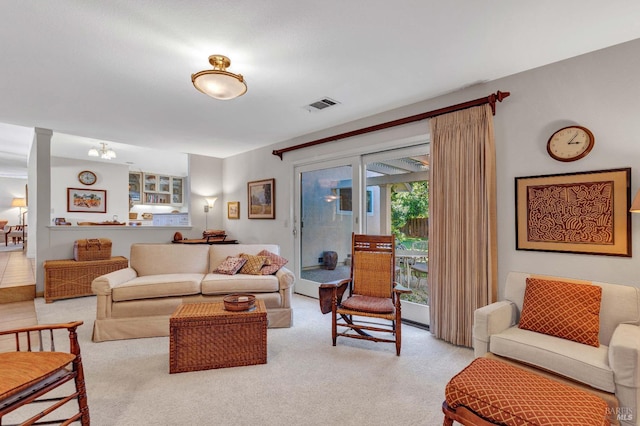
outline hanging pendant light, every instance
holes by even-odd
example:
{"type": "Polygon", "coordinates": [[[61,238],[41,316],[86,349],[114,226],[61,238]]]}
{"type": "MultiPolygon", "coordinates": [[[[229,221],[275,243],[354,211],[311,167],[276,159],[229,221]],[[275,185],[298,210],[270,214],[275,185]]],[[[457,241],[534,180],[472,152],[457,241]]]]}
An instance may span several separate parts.
{"type": "Polygon", "coordinates": [[[91,156],[95,157],[99,157],[103,159],[111,159],[116,158],[116,154],[114,150],[110,148],[107,148],[107,144],[105,143],[100,143],[101,147],[100,149],[93,147],[88,151],[88,155],[91,156]]]}
{"type": "Polygon", "coordinates": [[[192,74],[192,82],[196,89],[207,95],[216,99],[225,100],[233,99],[242,95],[247,91],[247,86],[242,75],[228,72],[226,68],[230,66],[230,61],[228,57],[221,55],[211,55],[208,60],[213,67],[213,70],[205,70],[192,74]]]}

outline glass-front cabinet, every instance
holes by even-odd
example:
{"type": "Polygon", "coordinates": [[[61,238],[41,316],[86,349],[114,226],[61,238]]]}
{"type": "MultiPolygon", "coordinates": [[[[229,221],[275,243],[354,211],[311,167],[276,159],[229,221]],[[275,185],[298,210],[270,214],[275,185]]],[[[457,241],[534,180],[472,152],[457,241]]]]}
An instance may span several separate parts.
{"type": "Polygon", "coordinates": [[[171,192],[171,178],[172,177],[168,176],[159,175],[158,177],[159,185],[159,189],[158,191],[163,193],[167,192],[171,192]]]}
{"type": "Polygon", "coordinates": [[[172,204],[179,205],[183,204],[183,178],[179,177],[172,177],[172,204]]]}
{"type": "Polygon", "coordinates": [[[139,204],[182,205],[184,201],[183,192],[184,178],[180,177],[143,172],[144,173],[129,172],[129,196],[131,204],[139,204]]]}
{"type": "Polygon", "coordinates": [[[150,192],[157,192],[158,190],[158,175],[154,174],[152,174],[144,173],[144,191],[145,193],[150,192]]]}
{"type": "Polygon", "coordinates": [[[131,206],[135,204],[140,204],[142,199],[142,173],[129,172],[129,202],[131,206]]]}

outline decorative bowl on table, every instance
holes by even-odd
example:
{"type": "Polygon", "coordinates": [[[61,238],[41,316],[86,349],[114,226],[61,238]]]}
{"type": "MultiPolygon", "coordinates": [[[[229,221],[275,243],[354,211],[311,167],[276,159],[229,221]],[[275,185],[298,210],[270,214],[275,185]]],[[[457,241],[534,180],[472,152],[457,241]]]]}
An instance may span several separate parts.
{"type": "Polygon", "coordinates": [[[254,308],[255,304],[255,296],[250,294],[232,294],[224,297],[223,299],[225,310],[230,311],[246,311],[254,308]]]}

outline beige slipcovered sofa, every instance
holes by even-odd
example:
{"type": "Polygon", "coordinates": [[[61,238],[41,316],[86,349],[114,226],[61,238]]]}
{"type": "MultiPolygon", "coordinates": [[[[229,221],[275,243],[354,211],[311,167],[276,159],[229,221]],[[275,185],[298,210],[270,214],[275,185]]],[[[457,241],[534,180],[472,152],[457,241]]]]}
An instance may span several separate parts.
{"type": "Polygon", "coordinates": [[[473,337],[475,357],[480,357],[489,352],[551,372],[615,395],[618,400],[620,409],[618,419],[625,425],[640,425],[638,409],[640,403],[640,289],[635,287],[516,272],[510,272],[506,278],[505,299],[478,309],[474,314],[473,337]],[[599,319],[598,347],[524,329],[518,328],[528,277],[600,286],[602,288],[599,319]]]}
{"type": "Polygon", "coordinates": [[[279,246],[271,244],[236,244],[214,245],[160,244],[132,244],[130,251],[130,267],[103,275],[93,280],[92,289],[97,296],[97,309],[93,332],[93,340],[97,342],[111,340],[169,335],[169,318],[180,304],[222,300],[225,295],[236,293],[250,293],[263,300],[266,306],[269,327],[290,327],[292,323],[291,299],[294,281],[294,274],[284,266],[272,275],[226,274],[212,273],[228,256],[236,256],[242,253],[255,255],[264,250],[279,255],[279,246]]]}

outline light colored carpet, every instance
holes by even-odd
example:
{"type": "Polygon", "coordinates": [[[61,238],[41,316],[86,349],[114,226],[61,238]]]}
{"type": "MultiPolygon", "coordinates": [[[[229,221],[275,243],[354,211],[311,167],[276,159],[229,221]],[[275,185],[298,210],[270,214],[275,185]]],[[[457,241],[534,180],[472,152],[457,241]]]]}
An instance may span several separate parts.
{"type": "Polygon", "coordinates": [[[36,307],[40,323],[59,322],[80,319],[86,323],[78,329],[85,371],[92,425],[428,425],[442,425],[441,407],[446,382],[473,359],[472,349],[456,347],[436,339],[427,331],[404,325],[401,357],[396,357],[394,345],[340,338],[336,347],[331,346],[331,315],[321,315],[317,300],[297,295],[293,298],[294,326],[290,329],[268,329],[268,364],[262,365],[173,374],[169,374],[168,337],[94,343],[90,340],[95,308],[95,297],[55,301],[50,305],[37,298],[36,307]]]}

